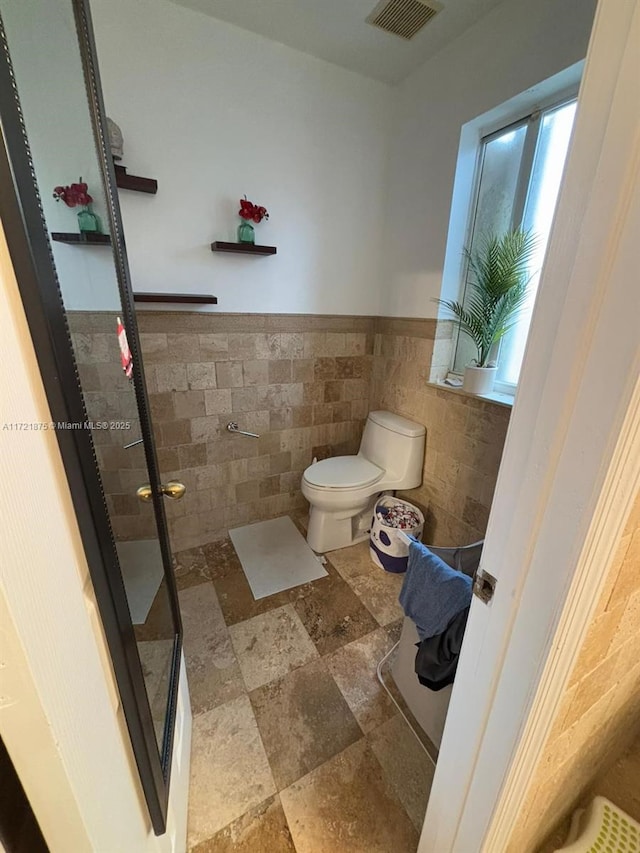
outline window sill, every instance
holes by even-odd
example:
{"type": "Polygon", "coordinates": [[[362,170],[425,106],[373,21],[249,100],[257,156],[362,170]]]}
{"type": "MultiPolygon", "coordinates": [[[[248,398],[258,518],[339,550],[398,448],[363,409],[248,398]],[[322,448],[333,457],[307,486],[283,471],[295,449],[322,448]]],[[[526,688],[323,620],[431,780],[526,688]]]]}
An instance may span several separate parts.
{"type": "Polygon", "coordinates": [[[464,390],[460,387],[456,387],[448,385],[443,382],[427,382],[427,386],[450,392],[454,394],[490,402],[503,407],[512,408],[514,400],[514,397],[510,394],[494,391],[486,395],[482,395],[474,394],[464,390]]]}

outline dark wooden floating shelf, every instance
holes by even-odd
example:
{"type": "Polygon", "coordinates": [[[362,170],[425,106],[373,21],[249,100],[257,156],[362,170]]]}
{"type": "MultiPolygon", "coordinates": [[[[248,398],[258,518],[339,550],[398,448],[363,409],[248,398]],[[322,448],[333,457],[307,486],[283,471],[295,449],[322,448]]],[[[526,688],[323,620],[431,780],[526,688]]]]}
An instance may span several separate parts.
{"type": "Polygon", "coordinates": [[[169,303],[198,304],[218,304],[218,298],[212,295],[173,293],[165,293],[139,292],[133,294],[134,302],[141,302],[169,303]]]}
{"type": "Polygon", "coordinates": [[[241,243],[216,241],[211,244],[211,251],[216,252],[239,253],[257,255],[273,255],[277,253],[277,248],[272,246],[266,246],[247,243],[241,243]]]}
{"type": "Polygon", "coordinates": [[[73,232],[69,233],[63,232],[52,232],[51,239],[55,241],[78,245],[111,245],[111,239],[109,235],[93,233],[92,232],[80,233],[73,232]]]}
{"type": "Polygon", "coordinates": [[[158,184],[157,180],[134,175],[127,174],[126,167],[114,164],[116,176],[116,183],[119,188],[150,194],[156,194],[158,189],[158,184]]]}

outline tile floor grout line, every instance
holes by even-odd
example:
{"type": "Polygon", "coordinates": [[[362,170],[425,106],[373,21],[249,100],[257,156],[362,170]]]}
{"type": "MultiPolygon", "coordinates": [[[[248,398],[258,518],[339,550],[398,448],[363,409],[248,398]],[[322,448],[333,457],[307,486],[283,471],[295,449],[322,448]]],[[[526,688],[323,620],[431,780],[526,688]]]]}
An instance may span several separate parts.
{"type": "MultiPolygon", "coordinates": [[[[408,841],[407,829],[403,827],[402,820],[408,820],[412,827],[419,831],[416,822],[416,811],[415,790],[410,787],[412,783],[407,778],[398,789],[398,780],[394,775],[393,757],[387,753],[390,745],[389,736],[383,732],[401,731],[397,727],[389,729],[392,720],[400,718],[407,722],[401,709],[392,696],[389,711],[382,711],[374,704],[376,717],[370,717],[367,724],[367,715],[372,714],[370,702],[378,695],[386,697],[387,692],[386,685],[382,684],[383,692],[379,686],[368,699],[365,691],[365,704],[352,706],[353,696],[348,701],[348,695],[344,692],[345,684],[341,687],[329,663],[333,656],[338,662],[341,651],[353,646],[352,656],[347,656],[341,665],[345,676],[349,676],[349,666],[355,666],[360,679],[365,678],[365,684],[370,683],[365,673],[370,672],[374,682],[379,683],[374,674],[377,659],[371,656],[378,644],[380,654],[388,642],[393,640],[393,625],[401,615],[390,620],[382,621],[379,614],[384,613],[384,617],[393,610],[393,602],[397,594],[392,583],[381,579],[385,576],[376,576],[367,565],[363,566],[364,555],[352,551],[348,554],[343,554],[342,559],[355,560],[355,566],[362,566],[362,575],[346,578],[329,558],[327,570],[331,577],[312,582],[302,591],[300,597],[280,598],[255,612],[250,602],[236,596],[235,602],[230,599],[223,605],[220,596],[223,589],[225,600],[235,588],[242,589],[242,569],[235,571],[233,550],[220,545],[215,554],[205,554],[201,545],[198,554],[186,556],[187,561],[196,557],[190,568],[182,571],[184,589],[211,583],[234,660],[240,672],[240,687],[242,692],[239,696],[214,706],[213,710],[246,696],[254,731],[253,738],[260,745],[276,792],[255,805],[248,808],[239,816],[215,832],[213,836],[202,841],[208,852],[210,843],[217,849],[216,839],[220,837],[220,843],[228,850],[225,840],[220,835],[237,821],[248,818],[250,823],[243,825],[252,832],[257,831],[262,839],[262,815],[251,817],[253,811],[266,803],[271,799],[279,804],[280,816],[276,818],[277,826],[286,828],[287,835],[286,846],[288,853],[292,851],[309,853],[308,838],[299,834],[307,831],[301,829],[300,821],[312,820],[312,825],[317,827],[314,831],[320,832],[318,852],[327,850],[336,851],[343,848],[335,845],[342,836],[339,811],[327,824],[313,806],[310,813],[305,812],[306,805],[297,818],[297,826],[292,826],[289,815],[285,809],[280,795],[288,789],[298,785],[304,780],[311,785],[316,785],[315,779],[325,778],[328,769],[325,765],[338,761],[339,757],[357,745],[370,756],[367,760],[370,767],[377,767],[393,795],[393,800],[404,816],[395,826],[395,830],[386,825],[382,831],[385,836],[387,832],[392,833],[383,844],[385,853],[387,842],[398,848],[398,853],[411,853],[416,849],[411,845],[418,842],[411,842],[408,847],[398,841],[401,837],[408,841]],[[274,767],[267,751],[263,731],[258,722],[258,715],[250,694],[255,691],[262,690],[277,681],[284,682],[305,667],[318,664],[327,677],[326,682],[341,700],[357,730],[357,739],[287,785],[282,787],[275,780],[274,767]],[[285,660],[283,673],[250,691],[233,642],[231,628],[261,616],[266,616],[276,610],[287,605],[291,608],[315,652],[315,656],[309,660],[295,663],[285,660]],[[371,620],[371,627],[361,621],[355,624],[356,635],[351,628],[344,634],[344,624],[350,624],[349,614],[353,612],[338,605],[336,610],[336,594],[340,594],[341,589],[347,589],[364,612],[368,613],[371,620]],[[373,583],[352,584],[354,577],[373,578],[373,583]],[[243,609],[251,614],[230,623],[227,621],[242,613],[243,609]],[[220,568],[216,568],[215,563],[219,551],[222,562],[220,568]],[[314,624],[323,626],[319,632],[310,630],[314,624]],[[192,573],[200,578],[195,582],[187,580],[192,573]],[[382,714],[387,714],[394,708],[391,716],[383,718],[382,714]],[[324,596],[329,593],[329,604],[324,596]],[[296,842],[304,841],[303,848],[296,842]],[[307,607],[302,606],[304,601],[308,601],[307,607]],[[369,729],[375,718],[377,722],[369,729]],[[409,803],[414,804],[409,812],[409,803]],[[401,833],[396,838],[393,832],[401,833]],[[329,584],[319,585],[329,580],[329,584]],[[369,605],[365,600],[368,595],[369,605]],[[374,607],[368,606],[373,602],[374,607]],[[356,713],[358,706],[361,710],[356,713]],[[373,640],[374,634],[378,638],[373,640]],[[371,638],[368,645],[367,638],[371,638]]],[[[374,841],[372,836],[369,843],[370,849],[382,853],[379,838],[374,841]]],[[[262,853],[263,849],[269,853],[277,853],[273,847],[265,848],[260,843],[255,849],[255,853],[262,853]]],[[[362,840],[369,838],[370,828],[364,824],[359,831],[363,833],[362,840]]],[[[356,784],[354,796],[362,796],[356,784]]],[[[204,711],[194,716],[194,720],[208,712],[204,711]]],[[[385,660],[393,650],[393,646],[390,652],[385,653],[385,660]]],[[[407,736],[412,743],[413,739],[407,732],[407,736]]],[[[326,704],[323,713],[328,713],[326,704]]],[[[410,748],[405,738],[406,748],[410,748]]],[[[241,850],[246,849],[243,842],[241,850]]],[[[412,732],[411,725],[406,726],[412,732]]],[[[395,744],[392,753],[396,753],[395,744]]],[[[301,794],[297,793],[298,801],[301,794]]],[[[268,822],[274,819],[269,817],[268,822]]]]}

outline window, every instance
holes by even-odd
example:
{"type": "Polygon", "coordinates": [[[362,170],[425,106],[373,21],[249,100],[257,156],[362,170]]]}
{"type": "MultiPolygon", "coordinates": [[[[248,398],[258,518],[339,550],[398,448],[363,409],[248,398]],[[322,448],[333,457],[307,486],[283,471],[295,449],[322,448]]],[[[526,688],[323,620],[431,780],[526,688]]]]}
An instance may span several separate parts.
{"type": "MultiPolygon", "coordinates": [[[[513,391],[518,381],[542,264],[545,254],[572,129],[577,100],[571,99],[534,113],[481,139],[476,180],[476,187],[467,243],[472,250],[489,234],[501,234],[513,228],[532,229],[539,241],[536,255],[531,262],[528,298],[514,326],[501,342],[497,355],[498,365],[496,391],[513,391]]],[[[475,356],[475,348],[465,334],[459,334],[455,350],[453,371],[460,374],[475,356]]],[[[468,298],[466,284],[462,299],[468,298]]]]}

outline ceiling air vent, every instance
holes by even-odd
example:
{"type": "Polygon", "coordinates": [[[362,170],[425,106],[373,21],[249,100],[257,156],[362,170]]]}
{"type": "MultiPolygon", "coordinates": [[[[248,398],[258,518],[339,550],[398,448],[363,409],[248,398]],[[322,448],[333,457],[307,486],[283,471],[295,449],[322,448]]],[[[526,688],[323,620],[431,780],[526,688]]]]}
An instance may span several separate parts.
{"type": "Polygon", "coordinates": [[[408,40],[412,38],[443,8],[441,4],[430,0],[426,2],[419,0],[382,0],[367,18],[367,22],[388,32],[408,40]]]}

